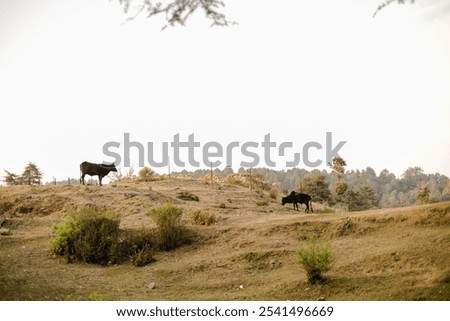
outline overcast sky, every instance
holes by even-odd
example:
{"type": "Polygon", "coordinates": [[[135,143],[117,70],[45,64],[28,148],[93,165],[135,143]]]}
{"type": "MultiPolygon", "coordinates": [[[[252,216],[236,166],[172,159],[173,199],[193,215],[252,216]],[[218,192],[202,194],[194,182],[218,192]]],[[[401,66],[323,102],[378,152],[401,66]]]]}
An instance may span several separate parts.
{"type": "MultiPolygon", "coordinates": [[[[295,0],[225,0],[228,17],[240,24],[226,28],[210,27],[201,14],[183,27],[169,28],[161,32],[163,21],[142,19],[124,24],[126,18],[116,0],[0,0],[0,169],[20,173],[30,160],[42,169],[46,181],[79,176],[79,164],[85,160],[93,162],[112,161],[102,152],[103,145],[108,142],[123,143],[125,133],[129,133],[132,140],[142,143],[155,142],[156,152],[161,151],[161,142],[171,142],[177,133],[183,141],[192,133],[201,144],[216,140],[225,146],[231,142],[262,142],[267,133],[275,143],[292,142],[298,152],[307,142],[317,142],[325,146],[326,132],[332,132],[334,146],[340,141],[347,142],[338,153],[348,162],[348,169],[363,169],[369,165],[378,172],[386,168],[398,176],[411,166],[421,166],[426,173],[440,172],[450,177],[450,0],[418,0],[415,5],[391,5],[372,18],[374,11],[382,0],[331,0],[317,1],[295,0]]],[[[324,148],[310,154],[311,160],[325,158],[324,148]]],[[[238,169],[242,154],[233,156],[233,168],[238,169]]],[[[277,168],[285,168],[286,158],[277,158],[277,168]]],[[[130,161],[138,168],[137,154],[130,161]]]]}

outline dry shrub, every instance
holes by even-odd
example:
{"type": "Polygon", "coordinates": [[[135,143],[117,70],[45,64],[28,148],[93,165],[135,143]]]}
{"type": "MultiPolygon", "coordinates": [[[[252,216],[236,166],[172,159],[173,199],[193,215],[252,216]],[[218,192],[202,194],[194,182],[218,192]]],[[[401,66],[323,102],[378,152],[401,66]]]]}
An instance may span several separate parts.
{"type": "Polygon", "coordinates": [[[256,200],[256,205],[259,206],[267,206],[269,203],[267,199],[261,199],[257,201],[256,200]]]}
{"type": "Polygon", "coordinates": [[[177,198],[188,201],[199,201],[199,197],[196,195],[190,192],[186,191],[182,191],[178,193],[177,198]]]}
{"type": "Polygon", "coordinates": [[[208,226],[216,222],[216,218],[214,214],[211,214],[207,211],[199,210],[195,210],[191,212],[190,211],[189,217],[190,221],[194,224],[199,225],[204,225],[208,226]]]}

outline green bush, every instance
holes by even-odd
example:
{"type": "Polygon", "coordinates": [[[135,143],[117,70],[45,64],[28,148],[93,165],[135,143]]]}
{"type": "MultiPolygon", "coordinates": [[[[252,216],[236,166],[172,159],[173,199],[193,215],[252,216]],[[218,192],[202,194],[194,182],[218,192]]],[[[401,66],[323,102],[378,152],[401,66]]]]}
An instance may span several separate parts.
{"type": "Polygon", "coordinates": [[[331,245],[327,244],[319,244],[315,235],[308,238],[307,244],[298,251],[298,262],[305,271],[306,271],[309,283],[314,284],[323,281],[323,276],[322,274],[330,269],[333,260],[332,255],[331,245]]]}
{"type": "Polygon", "coordinates": [[[216,218],[214,214],[211,214],[207,211],[198,210],[194,210],[189,214],[189,218],[192,223],[198,225],[204,225],[208,226],[216,222],[216,218]]]}
{"type": "Polygon", "coordinates": [[[68,262],[79,261],[89,263],[106,264],[114,259],[113,249],[118,241],[120,219],[115,214],[107,212],[102,212],[91,207],[84,207],[78,212],[67,212],[69,219],[62,224],[53,225],[52,229],[56,237],[50,241],[49,247],[50,251],[57,255],[64,256],[68,262]]]}
{"type": "Polygon", "coordinates": [[[180,208],[172,204],[165,204],[167,205],[149,210],[148,214],[155,222],[157,226],[155,233],[157,247],[161,250],[171,250],[176,248],[189,242],[188,234],[186,229],[181,222],[181,218],[183,210],[180,208]]]}
{"type": "Polygon", "coordinates": [[[120,239],[113,250],[115,262],[113,263],[121,263],[125,261],[131,260],[131,263],[136,266],[143,266],[155,261],[154,256],[157,247],[155,233],[155,229],[142,228],[144,229],[122,231],[120,235],[120,239]]]}

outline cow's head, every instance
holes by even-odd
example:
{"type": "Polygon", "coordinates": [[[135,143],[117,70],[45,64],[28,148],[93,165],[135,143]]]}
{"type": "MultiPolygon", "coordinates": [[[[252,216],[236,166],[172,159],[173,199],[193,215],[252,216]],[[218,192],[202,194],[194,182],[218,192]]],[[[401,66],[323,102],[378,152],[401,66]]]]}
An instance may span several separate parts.
{"type": "Polygon", "coordinates": [[[114,163],[110,164],[103,163],[102,166],[110,170],[110,171],[117,172],[117,170],[114,163]]]}
{"type": "Polygon", "coordinates": [[[288,199],[287,197],[283,197],[282,200],[281,204],[283,205],[283,206],[287,203],[288,199]]]}

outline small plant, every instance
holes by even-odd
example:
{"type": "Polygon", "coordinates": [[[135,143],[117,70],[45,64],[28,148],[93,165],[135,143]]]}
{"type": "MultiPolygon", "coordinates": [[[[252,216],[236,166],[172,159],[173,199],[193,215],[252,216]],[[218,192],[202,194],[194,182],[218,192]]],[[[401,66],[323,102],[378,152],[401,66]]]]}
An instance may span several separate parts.
{"type": "Polygon", "coordinates": [[[69,219],[62,224],[53,225],[52,227],[55,237],[49,244],[50,251],[57,255],[66,257],[68,262],[79,261],[89,263],[106,264],[113,259],[113,255],[112,250],[117,242],[118,238],[120,220],[115,214],[107,212],[102,212],[91,207],[84,207],[78,212],[68,212],[69,219]]]}
{"type": "Polygon", "coordinates": [[[194,210],[189,214],[189,218],[192,223],[198,225],[204,225],[208,226],[216,222],[216,218],[214,214],[210,214],[208,211],[198,210],[194,210]]]}
{"type": "Polygon", "coordinates": [[[198,196],[186,191],[181,191],[180,193],[179,191],[177,198],[188,201],[199,201],[199,197],[198,196]]]}
{"type": "Polygon", "coordinates": [[[256,204],[258,206],[267,206],[269,202],[268,201],[267,199],[261,199],[257,201],[256,204]]]}
{"type": "Polygon", "coordinates": [[[147,167],[143,167],[139,172],[139,180],[145,182],[149,182],[154,180],[155,178],[155,173],[151,168],[147,167]]]}
{"type": "Polygon", "coordinates": [[[221,202],[218,206],[219,208],[224,209],[226,208],[226,204],[223,202],[221,202]]]}
{"type": "Polygon", "coordinates": [[[149,210],[148,214],[155,222],[157,226],[155,234],[157,246],[160,250],[171,250],[176,248],[189,242],[189,240],[186,229],[181,222],[181,218],[183,210],[180,208],[172,204],[166,204],[165,206],[149,210]]]}
{"type": "Polygon", "coordinates": [[[315,236],[310,236],[307,241],[307,244],[298,251],[298,262],[305,271],[306,271],[309,283],[314,284],[323,281],[323,276],[322,274],[330,269],[333,260],[332,255],[331,245],[327,244],[320,244],[315,236]]]}

